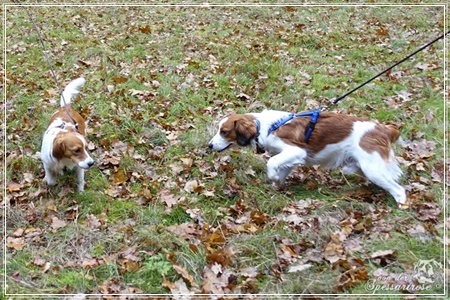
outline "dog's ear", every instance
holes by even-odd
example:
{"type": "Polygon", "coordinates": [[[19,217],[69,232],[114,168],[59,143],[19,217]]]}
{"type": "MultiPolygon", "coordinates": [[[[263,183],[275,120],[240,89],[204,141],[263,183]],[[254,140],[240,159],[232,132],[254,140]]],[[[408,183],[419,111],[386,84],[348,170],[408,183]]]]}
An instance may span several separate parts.
{"type": "Polygon", "coordinates": [[[246,119],[238,119],[240,120],[236,120],[234,125],[235,127],[236,137],[237,143],[241,146],[246,146],[250,144],[251,140],[255,138],[257,132],[256,129],[254,122],[246,119]]]}
{"type": "Polygon", "coordinates": [[[59,138],[54,140],[53,148],[52,153],[53,157],[57,159],[62,159],[64,155],[65,149],[65,145],[62,139],[59,138]]]}

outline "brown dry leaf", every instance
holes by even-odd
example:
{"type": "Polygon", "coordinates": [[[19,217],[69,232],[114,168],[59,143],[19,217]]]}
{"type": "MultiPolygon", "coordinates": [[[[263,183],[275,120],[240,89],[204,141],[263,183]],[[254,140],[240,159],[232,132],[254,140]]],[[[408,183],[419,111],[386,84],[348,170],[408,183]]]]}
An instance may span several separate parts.
{"type": "Polygon", "coordinates": [[[298,256],[297,254],[291,246],[283,244],[279,245],[279,251],[277,251],[277,255],[279,260],[279,264],[283,266],[286,266],[297,261],[298,256]]]}
{"type": "Polygon", "coordinates": [[[74,220],[78,219],[79,213],[79,207],[77,204],[76,206],[72,206],[66,209],[65,212],[65,219],[68,220],[74,220]]]}
{"type": "Polygon", "coordinates": [[[44,91],[44,96],[43,98],[47,100],[52,98],[56,96],[57,95],[57,91],[54,89],[49,89],[44,91]]]}
{"type": "Polygon", "coordinates": [[[125,184],[128,179],[124,170],[122,167],[118,167],[113,175],[112,182],[116,185],[125,184]]]}
{"type": "Polygon", "coordinates": [[[164,189],[160,191],[159,196],[161,202],[165,203],[169,208],[175,205],[179,201],[180,197],[173,195],[169,190],[165,189],[164,189]]]}
{"type": "Polygon", "coordinates": [[[337,232],[337,233],[330,235],[331,239],[329,243],[325,246],[324,254],[324,258],[330,262],[332,264],[340,260],[341,259],[345,259],[346,257],[344,250],[344,248],[342,242],[343,238],[341,237],[341,233],[337,232]]]}
{"type": "Polygon", "coordinates": [[[179,162],[176,162],[169,165],[169,166],[171,169],[173,175],[176,176],[181,173],[183,172],[184,168],[179,162]]]}
{"type": "Polygon", "coordinates": [[[380,27],[380,28],[376,30],[376,34],[379,36],[385,36],[389,35],[389,31],[385,28],[384,27],[380,27]]]}
{"type": "Polygon", "coordinates": [[[133,261],[141,261],[141,258],[139,258],[136,248],[138,247],[136,246],[131,246],[133,247],[129,247],[123,251],[124,252],[120,254],[120,257],[122,257],[125,259],[133,261]]]}
{"type": "Polygon", "coordinates": [[[24,238],[17,238],[7,237],[6,242],[6,246],[10,248],[14,248],[16,250],[21,250],[26,246],[26,242],[25,242],[24,238]]]}
{"type": "Polygon", "coordinates": [[[145,26],[139,27],[138,30],[142,33],[151,33],[151,29],[149,25],[147,25],[145,26]]]}
{"type": "Polygon", "coordinates": [[[119,266],[119,270],[120,274],[124,274],[127,272],[133,273],[137,271],[141,266],[141,263],[138,261],[128,259],[124,259],[119,261],[118,262],[119,266]]]}
{"type": "Polygon", "coordinates": [[[374,252],[371,256],[371,258],[378,264],[382,266],[385,266],[395,261],[396,259],[396,250],[381,250],[374,252]]]}
{"type": "Polygon", "coordinates": [[[251,222],[259,226],[262,226],[269,222],[271,218],[270,217],[269,215],[264,213],[259,210],[255,210],[250,212],[250,218],[251,222]]]}
{"type": "Polygon", "coordinates": [[[166,281],[163,282],[163,286],[169,288],[171,292],[175,299],[187,299],[190,297],[186,295],[194,295],[196,291],[190,291],[185,282],[180,277],[180,279],[176,281],[173,283],[166,281]]]}
{"type": "Polygon", "coordinates": [[[114,77],[110,79],[114,82],[113,83],[117,85],[117,84],[124,83],[128,81],[128,78],[121,76],[123,77],[114,77]]]}
{"type": "Polygon", "coordinates": [[[350,254],[351,254],[354,252],[358,252],[362,253],[364,252],[364,248],[361,244],[361,240],[360,240],[356,238],[352,238],[345,241],[344,242],[344,247],[346,252],[350,254]]]}
{"type": "Polygon", "coordinates": [[[220,230],[216,230],[209,236],[208,243],[211,245],[221,245],[225,243],[226,241],[226,239],[222,231],[220,230]]]}
{"type": "Polygon", "coordinates": [[[50,218],[52,219],[52,222],[50,226],[52,232],[56,232],[59,228],[62,228],[66,226],[68,224],[63,220],[61,220],[54,216],[54,217],[50,218]]]}
{"type": "Polygon", "coordinates": [[[47,262],[43,265],[45,266],[42,266],[41,270],[44,274],[45,273],[50,269],[51,265],[51,264],[50,262],[47,262]]]}
{"type": "Polygon", "coordinates": [[[315,249],[307,249],[305,252],[305,254],[303,256],[304,261],[308,261],[313,262],[318,264],[322,264],[323,262],[324,257],[322,256],[324,255],[322,251],[315,249]]]}
{"type": "Polygon", "coordinates": [[[205,225],[204,224],[204,221],[202,217],[202,213],[203,213],[200,209],[196,208],[191,208],[193,209],[188,209],[185,211],[195,222],[201,226],[205,225]]]}
{"type": "Polygon", "coordinates": [[[39,257],[37,257],[33,260],[33,264],[39,267],[40,267],[44,266],[46,262],[45,261],[45,260],[39,257]]]}
{"type": "Polygon", "coordinates": [[[101,225],[101,223],[97,217],[91,214],[88,214],[86,217],[86,226],[90,228],[96,229],[100,227],[101,225]]]}
{"type": "Polygon", "coordinates": [[[219,264],[223,266],[231,266],[233,263],[232,259],[233,253],[231,247],[227,247],[220,249],[206,256],[207,263],[211,264],[215,263],[219,264]]]}
{"type": "Polygon", "coordinates": [[[81,262],[81,266],[86,269],[91,269],[99,265],[100,264],[98,259],[96,258],[83,258],[81,262]]]}
{"type": "Polygon", "coordinates": [[[424,203],[420,206],[416,208],[415,209],[416,214],[416,218],[421,221],[429,221],[434,223],[438,222],[442,212],[437,203],[431,202],[428,202],[424,203]]]}
{"type": "Polygon", "coordinates": [[[193,158],[187,157],[186,158],[182,158],[179,160],[181,160],[183,165],[186,167],[190,167],[192,166],[194,161],[193,158]]]}
{"type": "Polygon", "coordinates": [[[194,179],[193,180],[187,181],[184,187],[184,190],[189,193],[194,193],[199,191],[200,186],[198,180],[194,179]]]}
{"type": "Polygon", "coordinates": [[[338,280],[339,284],[334,287],[335,290],[339,292],[345,289],[359,284],[368,280],[368,272],[363,261],[360,259],[352,257],[347,260],[343,261],[339,267],[345,271],[340,275],[338,280]]]}
{"type": "Polygon", "coordinates": [[[231,292],[232,287],[231,283],[233,283],[238,277],[232,273],[229,269],[222,270],[218,275],[208,266],[206,266],[203,271],[203,278],[202,293],[209,294],[226,294],[231,292]]]}
{"type": "Polygon", "coordinates": [[[247,268],[240,269],[240,275],[244,277],[251,278],[256,278],[259,274],[259,273],[255,267],[245,267],[247,268]]]}
{"type": "Polygon", "coordinates": [[[201,194],[206,197],[210,198],[215,196],[215,195],[214,191],[208,190],[203,190],[201,194]]]}
{"type": "Polygon", "coordinates": [[[105,280],[102,284],[98,286],[99,289],[102,294],[120,294],[122,290],[122,285],[124,284],[118,280],[120,279],[113,277],[115,278],[112,278],[107,281],[105,280]]]}
{"type": "Polygon", "coordinates": [[[201,234],[194,224],[186,222],[182,224],[178,225],[167,226],[166,229],[171,232],[187,240],[197,240],[197,239],[200,235],[201,234]]]}
{"type": "Polygon", "coordinates": [[[7,182],[6,187],[9,192],[16,192],[20,191],[23,186],[23,185],[20,184],[15,182],[7,182]]]}
{"type": "Polygon", "coordinates": [[[18,228],[14,230],[13,235],[16,237],[21,237],[25,231],[23,228],[18,228]]]}
{"type": "Polygon", "coordinates": [[[194,280],[193,276],[190,275],[186,269],[178,265],[172,265],[173,269],[185,279],[194,287],[198,287],[197,283],[194,280]]]}
{"type": "Polygon", "coordinates": [[[29,183],[33,182],[34,178],[34,175],[33,174],[29,172],[25,172],[23,175],[24,179],[25,182],[29,183]]]}
{"type": "Polygon", "coordinates": [[[428,158],[434,155],[433,151],[436,145],[436,143],[432,141],[428,141],[424,139],[423,139],[419,141],[412,141],[408,143],[407,144],[405,148],[411,151],[412,153],[420,158],[428,158]]]}
{"type": "Polygon", "coordinates": [[[25,238],[30,238],[41,235],[43,232],[41,228],[37,228],[31,227],[25,230],[25,238]]]}

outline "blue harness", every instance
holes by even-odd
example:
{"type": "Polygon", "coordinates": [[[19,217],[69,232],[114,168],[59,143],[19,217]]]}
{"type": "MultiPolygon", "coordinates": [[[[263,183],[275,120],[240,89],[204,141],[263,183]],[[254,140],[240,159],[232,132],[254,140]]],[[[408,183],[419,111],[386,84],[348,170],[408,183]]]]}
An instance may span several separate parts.
{"type": "Polygon", "coordinates": [[[309,140],[317,122],[318,118],[319,118],[320,110],[312,110],[312,111],[297,113],[296,114],[292,113],[286,117],[279,120],[273,124],[271,126],[268,131],[267,137],[268,136],[273,132],[290,121],[294,118],[299,117],[310,117],[310,122],[308,128],[306,129],[305,136],[305,141],[307,144],[309,140]]]}

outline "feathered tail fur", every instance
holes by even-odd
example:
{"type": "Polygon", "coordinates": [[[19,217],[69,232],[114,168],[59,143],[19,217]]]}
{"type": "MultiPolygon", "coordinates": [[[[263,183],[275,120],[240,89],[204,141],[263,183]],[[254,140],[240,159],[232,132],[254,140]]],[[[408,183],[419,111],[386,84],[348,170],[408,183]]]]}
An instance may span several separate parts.
{"type": "Polygon", "coordinates": [[[84,85],[86,81],[84,78],[80,77],[80,78],[74,80],[69,83],[64,90],[62,94],[60,104],[62,108],[66,105],[70,104],[73,97],[77,95],[80,91],[80,88],[84,85]]]}

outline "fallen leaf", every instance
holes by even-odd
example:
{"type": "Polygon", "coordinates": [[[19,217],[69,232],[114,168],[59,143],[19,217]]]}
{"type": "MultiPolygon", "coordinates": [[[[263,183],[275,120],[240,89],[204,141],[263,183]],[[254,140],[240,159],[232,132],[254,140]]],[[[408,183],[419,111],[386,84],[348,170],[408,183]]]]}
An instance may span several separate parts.
{"type": "Polygon", "coordinates": [[[25,230],[22,228],[18,228],[14,230],[13,235],[16,237],[21,237],[23,234],[25,230]]]}
{"type": "Polygon", "coordinates": [[[33,260],[33,264],[39,267],[40,267],[44,266],[46,262],[45,261],[45,260],[39,257],[37,257],[33,260]]]}
{"type": "Polygon", "coordinates": [[[309,269],[314,265],[310,264],[297,264],[299,265],[295,265],[289,266],[288,271],[288,273],[292,273],[304,271],[309,269]]]}
{"type": "Polygon", "coordinates": [[[227,247],[220,249],[208,255],[207,255],[206,259],[207,263],[211,264],[215,263],[219,264],[223,266],[230,266],[233,264],[232,259],[232,255],[233,253],[230,247],[227,247]]]}
{"type": "Polygon", "coordinates": [[[198,286],[194,280],[193,276],[190,275],[186,269],[178,265],[172,265],[173,269],[191,284],[191,286],[198,287],[198,286]]]}
{"type": "Polygon", "coordinates": [[[386,266],[386,265],[390,264],[396,260],[396,250],[381,250],[374,252],[371,256],[371,258],[378,264],[382,266],[386,266]]]}
{"type": "Polygon", "coordinates": [[[240,269],[240,275],[245,277],[252,278],[256,278],[259,274],[259,273],[255,267],[248,267],[240,269]]]}
{"type": "Polygon", "coordinates": [[[180,198],[179,196],[176,196],[172,194],[169,190],[165,189],[164,189],[159,192],[159,197],[162,202],[166,204],[169,208],[173,206],[177,203],[180,198]]]}
{"type": "Polygon", "coordinates": [[[6,242],[6,246],[10,248],[14,248],[16,250],[21,250],[26,246],[26,242],[25,242],[24,238],[17,238],[7,237],[6,242]]]}
{"type": "Polygon", "coordinates": [[[198,191],[199,189],[199,183],[196,179],[192,179],[194,180],[187,181],[184,187],[184,190],[189,193],[193,193],[198,191]]]}
{"type": "Polygon", "coordinates": [[[88,214],[86,217],[86,223],[87,227],[95,229],[100,227],[101,225],[101,223],[97,217],[91,214],[88,214]]]}
{"type": "Polygon", "coordinates": [[[171,284],[163,283],[163,286],[168,287],[170,290],[175,299],[183,299],[190,298],[185,296],[190,295],[194,295],[196,291],[190,291],[185,282],[180,277],[180,279],[171,284]]]}
{"type": "Polygon", "coordinates": [[[59,228],[62,228],[66,226],[67,225],[65,221],[63,220],[61,220],[56,217],[52,217],[52,222],[50,226],[52,232],[56,232],[59,228]]]}

